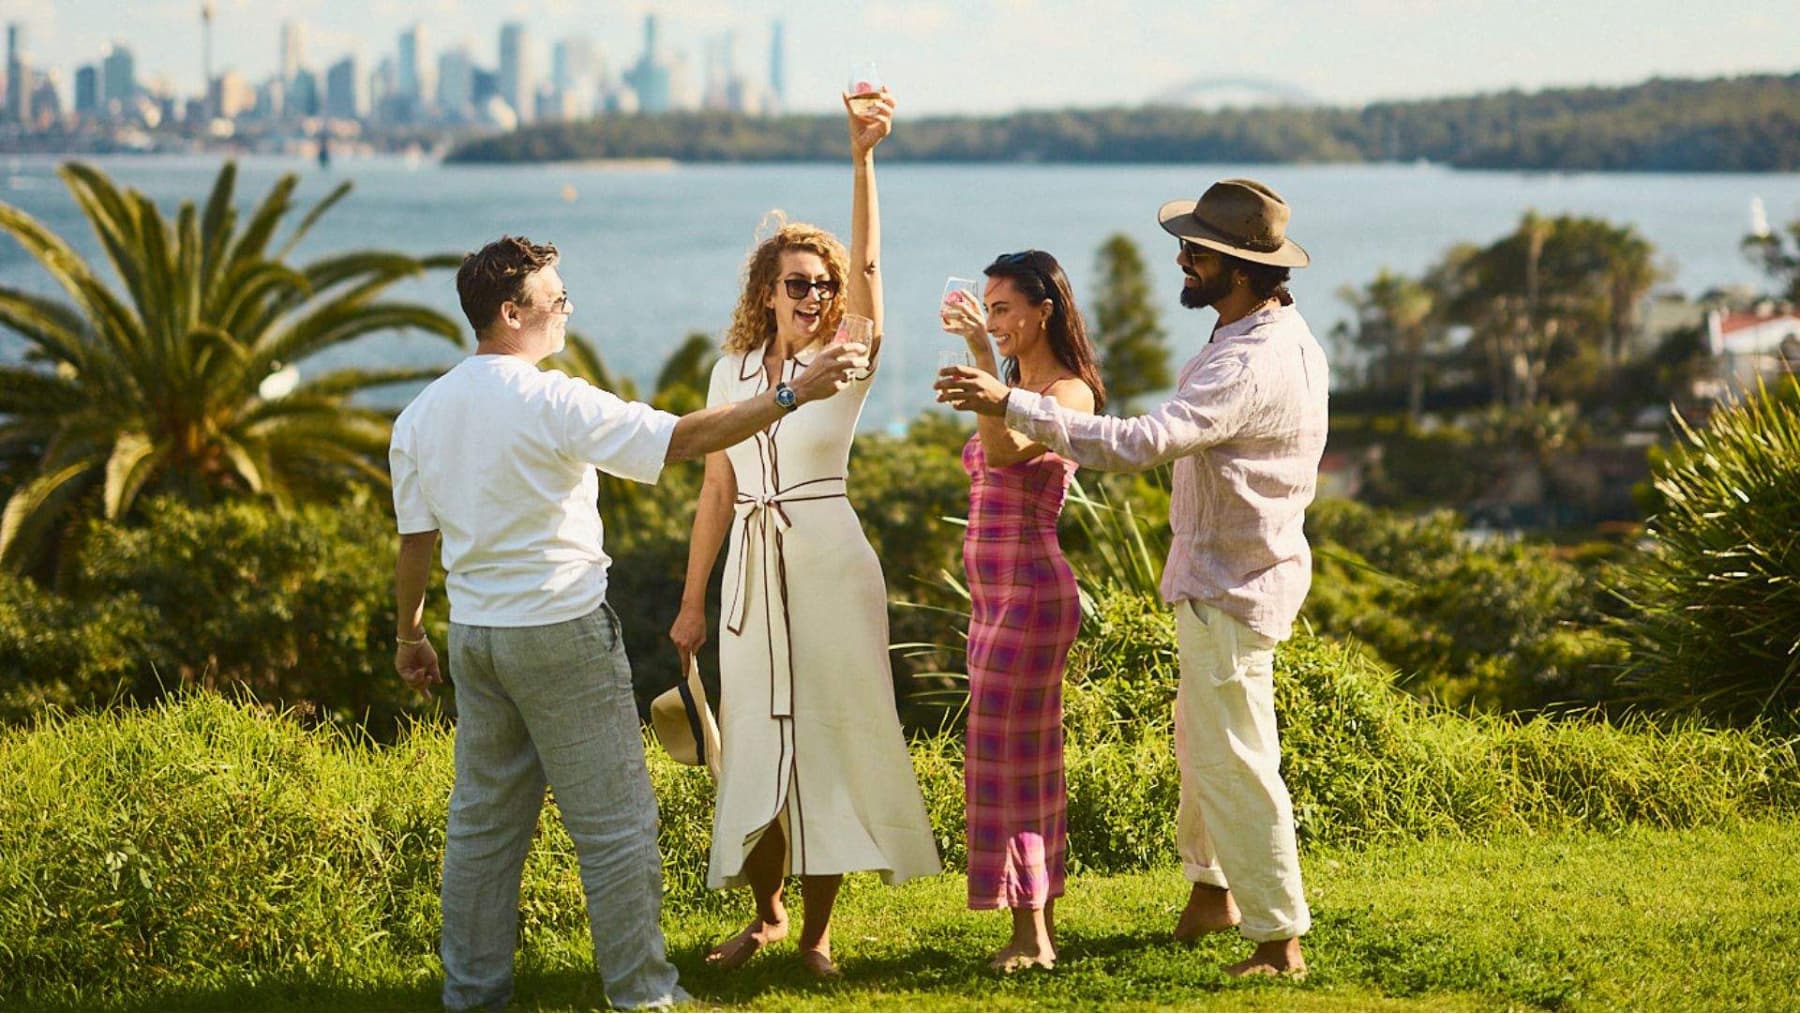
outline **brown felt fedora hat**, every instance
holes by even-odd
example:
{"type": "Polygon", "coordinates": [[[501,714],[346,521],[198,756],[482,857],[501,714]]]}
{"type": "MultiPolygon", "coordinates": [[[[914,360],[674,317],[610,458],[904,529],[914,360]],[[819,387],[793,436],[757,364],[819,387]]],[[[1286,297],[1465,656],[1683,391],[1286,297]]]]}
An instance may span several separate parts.
{"type": "Polygon", "coordinates": [[[654,699],[651,706],[651,727],[658,741],[674,760],[685,765],[707,767],[716,780],[720,772],[720,733],[694,660],[690,659],[687,674],[681,683],[654,699]]]}
{"type": "Polygon", "coordinates": [[[1311,262],[1308,253],[1285,234],[1290,215],[1289,205],[1273,190],[1258,181],[1243,178],[1222,180],[1212,184],[1198,200],[1177,199],[1162,205],[1157,216],[1164,230],[1182,239],[1253,262],[1286,267],[1305,267],[1311,262]]]}

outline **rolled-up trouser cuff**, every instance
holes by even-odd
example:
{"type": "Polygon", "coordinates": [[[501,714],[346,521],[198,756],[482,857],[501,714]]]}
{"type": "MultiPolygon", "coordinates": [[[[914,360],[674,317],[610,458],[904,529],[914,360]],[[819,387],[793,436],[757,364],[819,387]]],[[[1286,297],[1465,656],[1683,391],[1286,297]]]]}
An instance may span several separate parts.
{"type": "Polygon", "coordinates": [[[1184,877],[1192,884],[1204,885],[1221,889],[1229,890],[1229,884],[1222,869],[1218,865],[1206,866],[1184,861],[1183,866],[1184,877]]]}
{"type": "Polygon", "coordinates": [[[1310,916],[1304,916],[1297,921],[1269,926],[1252,927],[1248,920],[1240,923],[1239,932],[1244,938],[1257,943],[1280,941],[1300,937],[1310,930],[1310,916]]]}

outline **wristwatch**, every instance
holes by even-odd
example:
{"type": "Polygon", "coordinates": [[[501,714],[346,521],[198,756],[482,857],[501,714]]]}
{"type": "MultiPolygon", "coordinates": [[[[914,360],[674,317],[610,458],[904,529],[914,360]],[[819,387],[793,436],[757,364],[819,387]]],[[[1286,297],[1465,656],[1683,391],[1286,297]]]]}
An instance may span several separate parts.
{"type": "Polygon", "coordinates": [[[785,382],[778,382],[774,390],[774,398],[777,405],[789,413],[796,410],[798,406],[797,396],[794,390],[785,382]]]}

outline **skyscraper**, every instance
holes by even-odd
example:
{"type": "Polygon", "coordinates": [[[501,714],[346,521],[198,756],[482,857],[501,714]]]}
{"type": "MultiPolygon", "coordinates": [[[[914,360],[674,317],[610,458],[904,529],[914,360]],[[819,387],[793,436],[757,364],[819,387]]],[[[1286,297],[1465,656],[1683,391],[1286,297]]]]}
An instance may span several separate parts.
{"type": "Polygon", "coordinates": [[[305,27],[303,23],[290,20],[282,23],[280,30],[280,79],[284,86],[290,88],[304,61],[304,49],[305,27]]]}
{"type": "Polygon", "coordinates": [[[626,82],[636,94],[638,111],[645,113],[661,113],[669,110],[671,103],[671,68],[661,57],[658,46],[656,14],[652,13],[645,16],[644,47],[638,61],[624,76],[626,82]]]}
{"type": "Polygon", "coordinates": [[[443,116],[460,121],[472,118],[476,102],[474,88],[475,67],[468,49],[462,46],[440,51],[438,61],[436,103],[443,116]]]}
{"type": "Polygon", "coordinates": [[[30,118],[32,79],[28,59],[25,53],[25,26],[19,22],[8,23],[7,34],[7,59],[5,81],[5,119],[23,123],[30,118]]]}
{"type": "Polygon", "coordinates": [[[365,80],[355,54],[349,54],[328,68],[326,80],[325,116],[341,119],[360,119],[367,115],[368,107],[365,89],[365,80]]]}
{"type": "Polygon", "coordinates": [[[422,102],[427,98],[425,59],[424,52],[426,41],[425,29],[422,23],[415,23],[398,36],[396,92],[400,96],[422,102]]]}
{"type": "Polygon", "coordinates": [[[314,72],[302,66],[298,71],[290,89],[284,98],[286,115],[298,117],[318,116],[321,107],[319,83],[314,72]]]}
{"type": "Polygon", "coordinates": [[[213,83],[210,101],[215,115],[227,119],[234,119],[254,109],[256,98],[255,90],[241,73],[233,69],[227,69],[217,77],[213,83]]]}
{"type": "Polygon", "coordinates": [[[551,102],[558,120],[586,116],[593,111],[598,96],[603,70],[597,49],[591,38],[584,35],[573,35],[558,40],[552,50],[552,82],[554,90],[551,102]]]}
{"type": "Polygon", "coordinates": [[[205,96],[201,102],[203,118],[212,115],[211,105],[213,76],[212,69],[212,30],[215,13],[215,5],[213,0],[202,0],[200,12],[202,23],[202,79],[205,96]]]}
{"type": "Polygon", "coordinates": [[[785,30],[783,20],[777,19],[772,23],[769,83],[773,103],[778,110],[786,107],[785,77],[785,49],[784,40],[785,30]]]}
{"type": "Polygon", "coordinates": [[[517,22],[508,22],[502,26],[500,36],[499,69],[499,84],[501,97],[512,107],[520,123],[528,121],[534,112],[536,83],[530,63],[529,42],[524,26],[517,22]]]}
{"type": "Polygon", "coordinates": [[[135,97],[138,89],[135,73],[135,61],[132,51],[124,42],[114,41],[102,61],[102,101],[109,106],[116,101],[122,110],[128,108],[135,97]]]}
{"type": "Polygon", "coordinates": [[[85,118],[96,116],[101,108],[100,89],[100,69],[91,63],[78,68],[75,77],[75,111],[78,116],[85,118]]]}

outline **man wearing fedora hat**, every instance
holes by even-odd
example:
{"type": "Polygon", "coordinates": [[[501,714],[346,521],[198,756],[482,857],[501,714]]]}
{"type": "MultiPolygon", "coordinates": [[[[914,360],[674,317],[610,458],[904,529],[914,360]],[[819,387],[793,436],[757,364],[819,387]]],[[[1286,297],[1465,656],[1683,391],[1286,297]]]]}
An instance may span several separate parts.
{"type": "Polygon", "coordinates": [[[1183,367],[1174,396],[1147,414],[1127,419],[1066,413],[1051,399],[1013,388],[971,367],[951,367],[938,380],[939,400],[983,414],[1005,416],[1008,425],[1089,468],[1136,472],[1173,461],[1172,541],[1161,590],[1176,611],[1182,673],[1176,702],[1176,743],[1181,779],[1177,840],[1192,891],[1175,931],[1183,941],[1235,926],[1256,945],[1251,957],[1228,968],[1234,974],[1304,972],[1299,938],[1311,924],[1300,878],[1291,801],[1281,777],[1272,684],[1274,647],[1288,636],[1310,583],[1310,553],[1301,524],[1313,496],[1327,429],[1327,367],[1323,350],[1294,306],[1285,284],[1291,269],[1309,264],[1308,254],[1285,235],[1290,208],[1272,189],[1252,179],[1229,179],[1212,184],[1198,199],[1164,203],[1158,220],[1181,244],[1176,261],[1184,273],[1183,306],[1216,309],[1219,319],[1206,346],[1183,367]]]}
{"type": "Polygon", "coordinates": [[[737,444],[807,402],[836,395],[869,363],[866,346],[854,343],[825,349],[800,375],[765,394],[679,416],[630,402],[538,364],[563,348],[565,323],[574,308],[556,269],[557,249],[508,235],[466,256],[456,278],[460,303],[479,340],[476,351],[423,390],[395,421],[389,454],[400,545],[396,568],[398,675],[423,693],[442,680],[438,655],[424,633],[423,609],[433,556],[440,544],[450,608],[449,654],[458,716],[442,878],[442,1000],[446,1009],[502,1009],[511,999],[521,873],[549,785],[578,855],[596,961],[612,1006],[621,1009],[665,1008],[688,999],[667,956],[659,922],[662,890],[655,810],[618,617],[606,603],[609,565],[597,503],[597,469],[637,481],[655,483],[666,461],[693,458],[737,444]]]}

